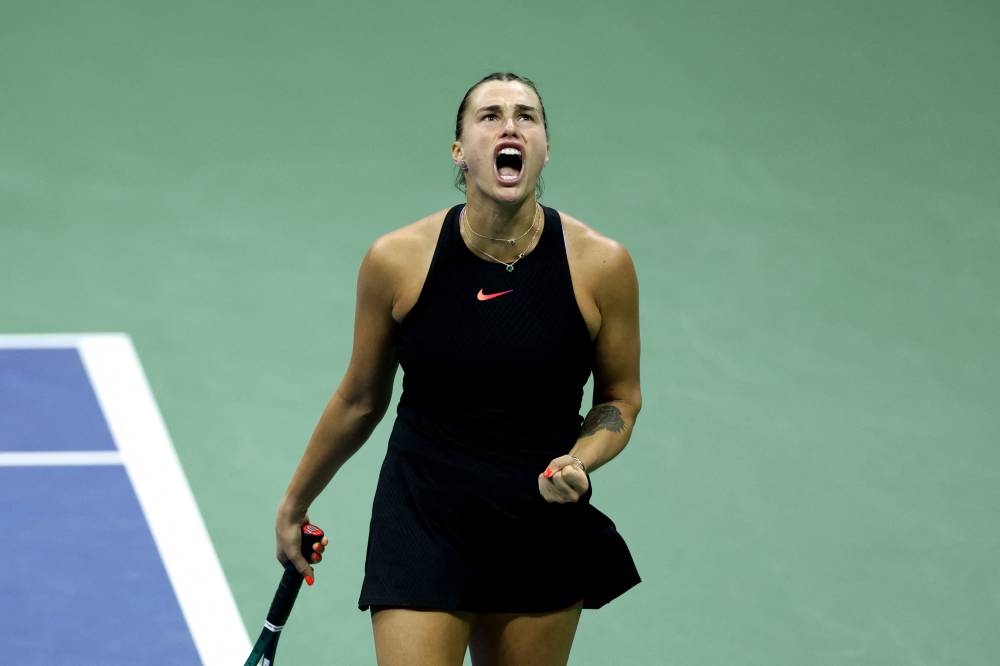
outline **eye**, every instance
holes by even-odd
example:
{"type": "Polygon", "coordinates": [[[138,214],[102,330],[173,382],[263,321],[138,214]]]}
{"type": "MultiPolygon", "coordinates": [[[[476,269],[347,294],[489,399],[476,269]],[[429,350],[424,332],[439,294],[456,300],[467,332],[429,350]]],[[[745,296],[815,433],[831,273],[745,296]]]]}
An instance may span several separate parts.
{"type": "Polygon", "coordinates": [[[491,112],[487,112],[482,115],[481,119],[484,120],[494,120],[498,118],[497,114],[491,112]]]}

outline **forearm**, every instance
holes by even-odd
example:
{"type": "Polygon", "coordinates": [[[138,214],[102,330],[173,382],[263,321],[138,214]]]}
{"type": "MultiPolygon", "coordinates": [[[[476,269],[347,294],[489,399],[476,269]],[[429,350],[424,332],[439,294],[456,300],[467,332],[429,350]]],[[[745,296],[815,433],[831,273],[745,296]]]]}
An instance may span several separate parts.
{"type": "Polygon", "coordinates": [[[625,447],[630,439],[633,427],[640,408],[638,401],[622,400],[611,400],[595,404],[586,417],[582,426],[580,435],[569,454],[580,459],[588,472],[592,472],[616,457],[625,447]]]}
{"type": "Polygon", "coordinates": [[[278,513],[304,515],[312,503],[343,465],[366,441],[385,413],[389,401],[378,404],[368,404],[348,400],[338,391],[330,399],[310,439],[281,501],[278,513]]]}

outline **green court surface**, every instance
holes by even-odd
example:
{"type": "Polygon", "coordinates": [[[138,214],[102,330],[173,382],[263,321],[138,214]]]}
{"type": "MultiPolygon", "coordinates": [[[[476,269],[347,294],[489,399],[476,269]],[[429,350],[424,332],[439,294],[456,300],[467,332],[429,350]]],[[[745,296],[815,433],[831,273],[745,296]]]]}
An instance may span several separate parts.
{"type": "MultiPolygon", "coordinates": [[[[603,610],[585,613],[571,663],[700,666],[976,665],[1000,664],[1000,133],[1000,5],[994,2],[583,2],[436,3],[388,2],[0,2],[0,333],[124,331],[132,336],[246,624],[255,635],[280,572],[273,560],[272,518],[279,496],[350,351],[355,270],[377,235],[458,201],[448,152],[458,104],[467,87],[487,72],[510,69],[537,81],[548,110],[552,151],[543,201],[584,220],[630,248],[640,275],[645,406],[629,449],[595,476],[595,503],[613,518],[631,546],[645,582],[603,610]]],[[[374,664],[368,616],[356,610],[372,493],[390,422],[386,420],[315,505],[310,517],[332,535],[331,553],[299,600],[278,655],[285,664],[374,664]]]]}

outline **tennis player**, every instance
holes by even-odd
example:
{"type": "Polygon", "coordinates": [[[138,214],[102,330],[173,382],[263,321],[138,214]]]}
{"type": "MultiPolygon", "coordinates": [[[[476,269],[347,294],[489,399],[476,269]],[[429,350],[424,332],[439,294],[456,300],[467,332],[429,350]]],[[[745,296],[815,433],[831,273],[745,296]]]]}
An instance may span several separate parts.
{"type": "Polygon", "coordinates": [[[610,519],[593,506],[590,474],[617,456],[626,446],[641,405],[637,277],[625,248],[569,215],[538,203],[539,176],[549,160],[547,117],[534,83],[512,73],[495,73],[470,87],[459,107],[451,151],[465,202],[435,213],[377,239],[365,255],[358,278],[354,349],[347,372],[325,409],[279,506],[276,523],[278,559],[290,559],[303,576],[313,577],[313,569],[299,553],[300,528],[314,499],[371,433],[388,408],[397,366],[404,368],[403,389],[374,498],[365,573],[358,607],[371,611],[377,661],[382,666],[425,664],[460,666],[468,649],[475,665],[566,665],[582,608],[600,607],[640,582],[630,552],[610,519]],[[584,384],[594,374],[593,405],[584,419],[580,415],[584,384]]]}

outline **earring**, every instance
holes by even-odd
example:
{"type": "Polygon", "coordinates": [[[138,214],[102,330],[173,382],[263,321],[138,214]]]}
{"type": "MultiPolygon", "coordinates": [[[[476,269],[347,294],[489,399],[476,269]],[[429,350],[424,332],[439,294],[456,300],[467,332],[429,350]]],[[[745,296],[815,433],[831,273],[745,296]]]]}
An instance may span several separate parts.
{"type": "Polygon", "coordinates": [[[456,164],[461,171],[466,172],[469,170],[469,166],[465,160],[459,160],[455,162],[457,163],[456,164]]]}

